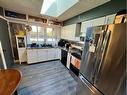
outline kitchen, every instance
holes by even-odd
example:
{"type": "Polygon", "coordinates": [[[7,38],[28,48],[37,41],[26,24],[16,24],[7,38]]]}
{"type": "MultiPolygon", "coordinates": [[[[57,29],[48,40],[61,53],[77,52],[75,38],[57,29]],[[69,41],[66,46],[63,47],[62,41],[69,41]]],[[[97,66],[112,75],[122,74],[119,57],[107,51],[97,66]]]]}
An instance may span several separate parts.
{"type": "Polygon", "coordinates": [[[11,1],[15,4],[9,4],[11,0],[0,0],[0,54],[0,80],[1,78],[0,87],[0,95],[12,95],[14,92],[14,95],[64,95],[126,95],[126,33],[126,24],[127,20],[126,9],[126,0],[121,1],[111,0],[97,0],[93,1],[83,0],[72,0],[68,2],[63,0],[64,1],[54,0],[39,0],[41,1],[32,0],[31,2],[28,0],[23,0],[11,1]],[[7,84],[6,81],[10,81],[7,84]]]}

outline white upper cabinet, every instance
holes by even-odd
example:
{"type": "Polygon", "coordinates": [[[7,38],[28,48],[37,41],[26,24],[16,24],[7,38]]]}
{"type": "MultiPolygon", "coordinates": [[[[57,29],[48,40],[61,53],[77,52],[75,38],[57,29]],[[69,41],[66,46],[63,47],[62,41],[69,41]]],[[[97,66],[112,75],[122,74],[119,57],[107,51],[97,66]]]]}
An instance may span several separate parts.
{"type": "Polygon", "coordinates": [[[102,18],[93,19],[92,26],[96,26],[105,25],[105,17],[100,17],[102,18]]]}
{"type": "Polygon", "coordinates": [[[107,16],[94,19],[82,22],[81,25],[81,29],[80,34],[81,32],[80,36],[84,36],[85,38],[87,28],[89,27],[96,26],[104,25],[109,24],[113,24],[115,17],[116,14],[111,14],[113,15],[109,15],[107,16]]]}
{"type": "Polygon", "coordinates": [[[75,40],[76,32],[76,24],[71,24],[73,25],[69,25],[62,27],[61,34],[61,38],[64,39],[71,40],[75,40]]]}
{"type": "Polygon", "coordinates": [[[80,36],[84,36],[85,38],[87,28],[90,27],[92,27],[92,24],[93,20],[88,20],[90,21],[85,21],[81,23],[81,32],[80,36]]]}
{"type": "Polygon", "coordinates": [[[81,33],[83,32],[87,32],[86,31],[88,27],[92,27],[92,21],[94,20],[88,20],[90,21],[86,21],[82,22],[81,27],[81,33]]]}
{"type": "Polygon", "coordinates": [[[113,24],[113,23],[115,19],[115,15],[117,14],[114,14],[106,16],[105,24],[113,24]]]}

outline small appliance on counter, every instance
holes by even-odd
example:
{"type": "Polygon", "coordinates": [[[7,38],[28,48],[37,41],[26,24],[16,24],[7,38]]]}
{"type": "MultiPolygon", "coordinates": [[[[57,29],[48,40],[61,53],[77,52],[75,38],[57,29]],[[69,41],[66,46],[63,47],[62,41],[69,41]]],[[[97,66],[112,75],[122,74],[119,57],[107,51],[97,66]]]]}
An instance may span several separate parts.
{"type": "Polygon", "coordinates": [[[32,43],[31,46],[31,48],[37,48],[37,46],[38,48],[37,43],[32,43]]]}
{"type": "Polygon", "coordinates": [[[86,37],[81,36],[80,39],[80,41],[84,42],[85,38],[86,37]]]}
{"type": "Polygon", "coordinates": [[[66,43],[65,46],[66,49],[69,50],[69,47],[72,45],[70,43],[66,43]]]}
{"type": "Polygon", "coordinates": [[[60,39],[58,43],[58,46],[63,47],[65,47],[65,44],[69,42],[63,39],[60,39]]]}

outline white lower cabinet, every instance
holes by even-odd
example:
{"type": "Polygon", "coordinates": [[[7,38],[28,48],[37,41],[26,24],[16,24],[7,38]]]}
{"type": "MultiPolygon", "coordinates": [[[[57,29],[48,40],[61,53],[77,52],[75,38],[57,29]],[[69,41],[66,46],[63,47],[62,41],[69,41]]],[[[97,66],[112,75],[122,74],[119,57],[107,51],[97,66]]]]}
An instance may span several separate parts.
{"type": "Polygon", "coordinates": [[[57,48],[51,48],[49,49],[28,49],[27,52],[27,62],[28,64],[40,62],[52,60],[57,59],[61,59],[61,49],[57,48]]]}
{"type": "Polygon", "coordinates": [[[47,60],[51,60],[55,59],[55,49],[49,49],[47,53],[47,58],[48,56],[47,60]]]}
{"type": "Polygon", "coordinates": [[[38,54],[37,56],[38,52],[37,54],[37,49],[31,49],[27,50],[27,62],[28,64],[33,63],[39,62],[38,61],[38,54]]]}
{"type": "Polygon", "coordinates": [[[38,55],[38,62],[46,61],[48,59],[47,52],[48,54],[48,50],[46,49],[38,49],[38,53],[37,51],[38,55]]]}
{"type": "Polygon", "coordinates": [[[26,48],[18,48],[18,52],[20,64],[22,63],[20,62],[26,62],[27,61],[26,57],[27,59],[26,54],[26,48]]]}
{"type": "Polygon", "coordinates": [[[55,52],[55,59],[61,59],[61,49],[56,49],[55,52]]]}

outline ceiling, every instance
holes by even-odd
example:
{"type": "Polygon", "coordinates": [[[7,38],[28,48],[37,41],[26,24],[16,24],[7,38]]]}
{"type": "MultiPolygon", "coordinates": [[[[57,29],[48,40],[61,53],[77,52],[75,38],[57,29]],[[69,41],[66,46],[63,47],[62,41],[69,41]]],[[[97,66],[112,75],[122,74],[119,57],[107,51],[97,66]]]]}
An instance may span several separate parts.
{"type": "Polygon", "coordinates": [[[40,13],[43,2],[43,0],[0,0],[0,6],[6,9],[17,12],[22,13],[24,13],[35,16],[48,18],[53,19],[57,19],[61,21],[67,20],[68,19],[79,14],[89,10],[105,3],[111,0],[79,0],[79,2],[72,7],[61,15],[59,17],[55,18],[47,16],[41,15],[40,13]]]}

